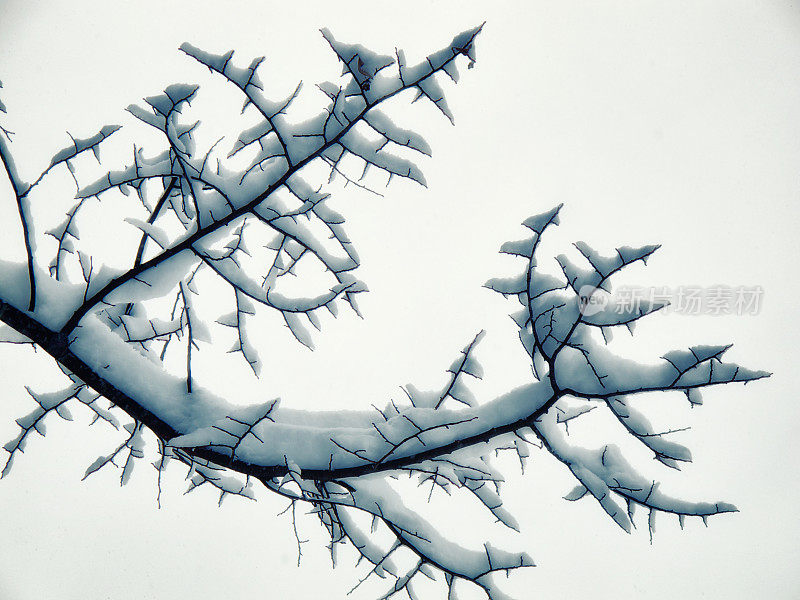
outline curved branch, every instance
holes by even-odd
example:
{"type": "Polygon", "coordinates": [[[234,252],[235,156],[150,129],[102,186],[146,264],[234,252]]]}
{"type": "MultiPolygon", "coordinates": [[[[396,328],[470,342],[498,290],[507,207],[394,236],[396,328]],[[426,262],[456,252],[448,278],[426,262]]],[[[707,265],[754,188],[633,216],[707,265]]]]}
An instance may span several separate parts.
{"type": "MultiPolygon", "coordinates": [[[[183,434],[157,415],[141,406],[137,401],[113,385],[101,374],[70,350],[67,335],[50,330],[10,304],[0,300],[0,320],[26,336],[43,349],[63,367],[136,420],[141,422],[162,439],[170,440],[183,434]]],[[[553,394],[536,409],[529,414],[512,422],[487,427],[471,435],[443,444],[427,447],[422,451],[392,459],[385,459],[380,462],[369,462],[363,465],[324,469],[307,469],[302,472],[304,478],[321,481],[330,481],[339,479],[395,470],[449,454],[464,448],[492,440],[497,437],[530,426],[551,407],[558,395],[553,394]]],[[[286,464],[264,465],[254,464],[234,457],[211,446],[202,446],[184,450],[199,458],[223,465],[235,471],[266,480],[289,473],[286,464]]]]}

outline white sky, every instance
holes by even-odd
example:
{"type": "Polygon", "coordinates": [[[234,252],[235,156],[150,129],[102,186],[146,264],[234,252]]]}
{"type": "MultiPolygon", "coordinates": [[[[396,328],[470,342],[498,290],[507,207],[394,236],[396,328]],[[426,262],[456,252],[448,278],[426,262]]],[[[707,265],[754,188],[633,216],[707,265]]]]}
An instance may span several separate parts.
{"type": "MultiPolygon", "coordinates": [[[[690,412],[676,404],[672,426],[694,426],[681,440],[691,447],[696,461],[680,474],[665,473],[665,486],[688,498],[732,501],[742,511],[679,530],[677,522],[661,517],[652,547],[644,528],[626,537],[590,499],[572,505],[560,499],[574,485],[564,468],[540,452],[521,478],[510,461],[505,497],[523,528],[511,547],[528,549],[539,567],[512,575],[507,590],[521,598],[795,598],[800,595],[798,527],[796,314],[800,171],[800,11],[797,2],[693,1],[450,2],[364,3],[120,2],[0,2],[0,96],[10,112],[1,120],[17,133],[13,147],[24,175],[31,176],[68,140],[63,131],[86,137],[108,122],[128,122],[122,108],[175,82],[214,82],[176,48],[183,40],[217,53],[234,47],[242,61],[265,54],[277,87],[301,79],[310,85],[338,74],[338,67],[317,29],[328,26],[338,38],[390,53],[396,45],[418,58],[448,42],[453,34],[486,20],[478,45],[478,62],[447,95],[457,127],[421,108],[400,112],[402,124],[425,134],[435,153],[424,165],[428,189],[399,182],[378,199],[356,194],[346,206],[350,235],[363,257],[361,275],[372,291],[362,299],[364,322],[348,316],[322,329],[313,355],[277,339],[280,352],[255,394],[281,397],[291,406],[360,407],[385,402],[403,383],[434,387],[458,351],[481,327],[489,331],[480,353],[489,375],[482,391],[489,396],[524,380],[524,356],[506,313],[517,307],[480,287],[505,265],[496,255],[501,242],[518,236],[522,219],[564,201],[562,224],[547,250],[561,253],[572,240],[584,239],[603,251],[624,244],[662,243],[663,249],[627,282],[670,287],[700,285],[763,286],[763,308],[758,316],[655,315],[624,348],[648,357],[693,344],[735,342],[730,359],[776,373],[769,381],[709,391],[704,406],[690,412]]],[[[117,441],[79,415],[74,424],[53,423],[46,440],[34,439],[0,488],[0,599],[339,598],[359,579],[350,552],[332,572],[319,525],[310,517],[300,520],[304,559],[296,569],[296,545],[283,502],[265,495],[258,504],[230,499],[218,510],[214,494],[201,490],[183,497],[182,468],[176,466],[165,486],[164,509],[156,510],[154,471],[139,465],[131,483],[121,490],[111,470],[80,482],[85,467],[117,441]]],[[[54,384],[44,358],[20,349],[0,348],[0,374],[5,392],[0,408],[0,436],[4,442],[15,434],[14,420],[32,408],[22,385],[43,389],[54,384]]],[[[0,186],[0,253],[20,255],[11,194],[5,181],[0,186]]],[[[606,430],[584,431],[585,436],[603,440],[606,430]]]]}

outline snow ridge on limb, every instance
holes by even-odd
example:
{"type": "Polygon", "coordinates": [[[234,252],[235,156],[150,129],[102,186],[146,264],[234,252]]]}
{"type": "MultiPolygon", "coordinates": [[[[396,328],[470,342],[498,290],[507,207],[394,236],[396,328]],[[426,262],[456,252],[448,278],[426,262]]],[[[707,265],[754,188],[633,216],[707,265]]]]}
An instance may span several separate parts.
{"type": "Polygon", "coordinates": [[[71,399],[76,398],[83,385],[74,383],[63,390],[49,393],[37,393],[26,387],[27,392],[38,406],[26,416],[19,418],[16,422],[20,429],[17,436],[2,447],[9,454],[5,464],[0,473],[0,477],[5,477],[12,467],[17,454],[24,453],[30,435],[34,432],[45,438],[47,428],[45,418],[51,413],[55,413],[64,420],[71,421],[73,416],[66,405],[71,399]]]}
{"type": "Polygon", "coordinates": [[[412,384],[407,384],[403,389],[414,407],[431,407],[438,410],[448,398],[458,403],[471,407],[475,405],[475,399],[464,376],[471,377],[475,379],[483,379],[483,367],[473,354],[475,348],[485,335],[485,331],[481,330],[475,336],[470,343],[461,350],[460,355],[450,366],[447,370],[449,375],[447,383],[440,391],[420,391],[412,384]]]}
{"type": "MultiPolygon", "coordinates": [[[[336,547],[347,542],[357,550],[360,561],[372,566],[353,588],[357,588],[373,576],[390,580],[385,593],[378,598],[389,598],[404,592],[416,599],[421,580],[437,581],[445,586],[449,598],[457,598],[459,586],[471,583],[484,591],[490,599],[507,599],[493,575],[535,565],[527,553],[506,551],[487,543],[463,546],[446,538],[416,510],[408,507],[408,494],[400,494],[392,488],[393,473],[402,472],[418,479],[417,486],[430,502],[433,493],[444,492],[448,497],[472,495],[491,513],[496,521],[515,531],[520,530],[517,521],[504,506],[499,491],[504,476],[492,465],[489,454],[508,443],[508,436],[500,436],[486,444],[464,447],[389,471],[326,481],[314,480],[293,461],[288,461],[288,474],[266,482],[269,488],[291,500],[309,502],[330,536],[329,548],[335,565],[336,547]],[[355,518],[358,511],[372,516],[371,526],[355,518]],[[389,541],[379,543],[383,533],[389,541]]],[[[382,454],[367,447],[347,446],[343,436],[332,440],[345,454],[379,466],[386,459],[401,452],[406,446],[426,440],[422,448],[435,444],[437,433],[465,426],[472,420],[450,418],[442,422],[438,416],[447,414],[439,407],[462,375],[480,378],[484,371],[472,353],[484,332],[479,332],[447,370],[450,376],[444,390],[424,393],[409,385],[406,390],[412,407],[389,403],[371,423],[381,442],[390,449],[382,454]]]]}
{"type": "Polygon", "coordinates": [[[467,548],[444,537],[434,525],[408,506],[401,495],[393,489],[386,477],[368,476],[318,484],[304,480],[297,471],[292,471],[280,482],[268,482],[268,488],[292,500],[310,502],[331,536],[329,547],[334,558],[337,545],[349,543],[358,551],[360,561],[365,561],[373,566],[352,590],[357,588],[373,575],[393,582],[381,598],[389,598],[403,591],[416,599],[415,584],[420,577],[438,581],[446,587],[449,598],[455,598],[458,581],[470,582],[483,589],[489,599],[506,599],[493,576],[497,573],[506,573],[519,568],[535,566],[528,553],[504,551],[486,543],[476,548],[467,548]],[[369,514],[373,521],[367,528],[353,517],[359,512],[369,514]],[[381,534],[388,534],[391,539],[388,543],[380,543],[381,534]]]}
{"type": "Polygon", "coordinates": [[[625,325],[633,334],[633,323],[665,307],[667,303],[643,302],[641,306],[617,308],[610,303],[592,303],[593,295],[611,292],[611,278],[621,270],[639,261],[645,263],[660,246],[619,247],[609,256],[602,255],[582,241],[574,244],[586,264],[577,263],[564,254],[555,258],[561,270],[561,278],[539,271],[536,254],[541,235],[549,226],[558,224],[560,206],[523,223],[535,234],[523,240],[504,244],[500,252],[523,257],[526,262],[525,270],[516,277],[490,280],[486,286],[506,296],[515,295],[524,309],[511,316],[520,328],[520,340],[532,359],[534,372],[539,380],[549,379],[555,395],[535,421],[532,430],[549,452],[568,467],[580,484],[564,497],[572,502],[588,495],[593,496],[607,514],[624,530],[630,532],[635,508],[640,505],[649,511],[648,526],[652,537],[657,511],[678,515],[681,526],[687,516],[707,517],[737,510],[729,503],[687,502],[662,494],[657,481],[643,477],[624,459],[616,446],[609,444],[598,450],[588,450],[574,445],[568,436],[568,423],[590,412],[600,400],[623,426],[625,431],[648,448],[660,463],[675,469],[692,458],[689,449],[667,438],[685,428],[656,431],[645,415],[630,404],[629,397],[646,392],[677,391],[685,393],[693,405],[700,404],[700,388],[736,382],[746,383],[770,376],[768,372],[751,370],[721,360],[730,346],[697,346],[685,351],[668,351],[660,365],[643,365],[616,355],[610,349],[606,329],[625,325]],[[599,343],[592,331],[602,330],[604,343],[599,343]]]}

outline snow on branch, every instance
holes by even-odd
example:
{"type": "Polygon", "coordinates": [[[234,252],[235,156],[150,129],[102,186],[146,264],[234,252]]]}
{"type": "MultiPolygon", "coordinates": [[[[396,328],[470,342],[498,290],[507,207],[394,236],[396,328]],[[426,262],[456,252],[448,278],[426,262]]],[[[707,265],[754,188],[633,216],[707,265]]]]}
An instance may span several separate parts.
{"type": "MultiPolygon", "coordinates": [[[[26,196],[31,186],[22,179],[19,173],[9,145],[13,132],[0,125],[0,160],[14,192],[17,207],[17,211],[22,229],[22,240],[26,251],[27,273],[27,284],[28,294],[27,309],[32,312],[36,306],[36,289],[34,255],[35,243],[32,228],[30,209],[26,196]]],[[[6,106],[0,101],[0,112],[7,113],[6,106]]],[[[0,82],[0,88],[2,88],[2,82],[0,82]]]]}
{"type": "Polygon", "coordinates": [[[640,474],[625,460],[617,446],[610,444],[598,449],[591,450],[576,447],[567,441],[564,433],[556,427],[555,419],[548,415],[537,421],[534,429],[544,443],[549,452],[568,467],[580,484],[565,498],[574,501],[588,494],[594,497],[603,509],[623,530],[630,533],[636,508],[643,507],[648,511],[648,526],[652,538],[656,512],[670,513],[680,517],[681,527],[686,516],[696,516],[704,520],[710,516],[738,510],[732,504],[724,502],[690,502],[672,497],[661,492],[657,481],[647,478],[640,474]]]}
{"type": "Polygon", "coordinates": [[[230,51],[224,55],[215,55],[202,50],[188,43],[183,43],[179,49],[185,53],[207,67],[213,72],[217,72],[240,89],[245,94],[246,99],[242,108],[242,112],[250,105],[254,106],[263,117],[264,121],[243,132],[239,136],[229,157],[255,142],[264,139],[269,133],[273,133],[282,150],[281,153],[291,165],[284,138],[276,128],[275,118],[286,110],[299,91],[299,86],[289,98],[281,101],[272,101],[265,97],[263,84],[258,77],[257,70],[265,59],[261,57],[253,59],[249,66],[244,69],[234,66],[231,61],[234,52],[230,51]]]}
{"type": "MultiPolygon", "coordinates": [[[[313,187],[304,182],[301,171],[315,160],[338,161],[344,151],[389,174],[411,178],[424,184],[423,176],[412,162],[385,153],[362,135],[356,125],[371,123],[375,131],[399,144],[427,151],[427,145],[419,138],[393,125],[384,113],[371,113],[373,108],[406,89],[430,86],[434,75],[447,69],[470,47],[481,28],[476,28],[456,37],[449,47],[432,55],[416,67],[405,67],[392,74],[377,68],[371,77],[370,90],[362,90],[357,75],[337,88],[329,108],[299,125],[287,121],[281,111],[287,103],[271,105],[262,99],[256,74],[257,60],[250,69],[238,70],[231,65],[231,55],[215,56],[184,44],[185,52],[236,84],[261,111],[266,121],[255,130],[251,127],[237,135],[231,153],[216,154],[217,142],[206,152],[198,152],[194,139],[201,126],[197,120],[182,117],[198,91],[197,86],[184,84],[169,86],[163,94],[147,98],[152,113],[132,105],[128,110],[135,116],[165,133],[169,151],[147,165],[139,162],[84,189],[83,194],[99,193],[112,187],[127,185],[146,177],[178,177],[184,210],[175,210],[186,231],[168,247],[129,271],[113,278],[84,301],[62,328],[63,333],[71,332],[90,311],[109,302],[109,296],[126,283],[186,250],[195,251],[207,244],[208,240],[237,226],[241,217],[253,213],[263,225],[295,239],[315,254],[336,277],[345,299],[354,307],[354,294],[365,289],[341,274],[357,266],[357,258],[342,228],[343,218],[325,208],[323,201],[312,199],[313,187]],[[304,242],[295,230],[298,221],[290,210],[276,210],[278,198],[286,189],[309,205],[304,211],[306,218],[318,218],[348,256],[348,266],[332,266],[316,241],[326,238],[315,236],[304,242]],[[262,141],[249,166],[235,168],[231,155],[257,139],[262,141]],[[278,151],[265,141],[263,134],[277,130],[282,133],[274,135],[286,152],[278,151]]],[[[307,338],[293,326],[290,311],[280,309],[295,337],[306,344],[307,338]]],[[[372,54],[364,50],[365,69],[373,69],[372,54]]],[[[323,84],[322,88],[330,90],[332,84],[323,84]]]]}
{"type": "Polygon", "coordinates": [[[660,366],[643,365],[614,354],[607,343],[600,343],[592,334],[593,330],[625,325],[633,332],[631,323],[662,308],[665,304],[647,303],[636,312],[626,308],[618,312],[611,303],[592,303],[593,295],[610,292],[612,276],[636,262],[644,263],[660,247],[651,245],[638,248],[621,247],[606,257],[583,242],[574,244],[587,265],[576,264],[567,255],[559,255],[556,260],[561,270],[561,278],[541,272],[536,254],[541,236],[549,226],[558,225],[561,206],[523,222],[534,234],[524,240],[503,244],[501,252],[525,258],[525,271],[513,278],[490,280],[486,286],[504,295],[515,295],[524,308],[512,316],[520,329],[520,338],[533,363],[535,376],[542,381],[548,381],[554,392],[553,410],[544,411],[535,421],[532,429],[549,452],[569,468],[580,484],[565,497],[573,501],[590,494],[619,526],[629,532],[636,505],[649,509],[648,525],[652,536],[657,511],[679,515],[681,526],[686,516],[706,517],[736,510],[728,503],[685,502],[660,493],[658,482],[642,477],[624,458],[613,443],[595,451],[574,447],[566,436],[568,422],[588,413],[596,406],[585,403],[600,400],[619,421],[627,432],[653,452],[655,458],[666,466],[677,469],[680,462],[692,461],[690,450],[666,437],[685,428],[656,431],[645,415],[630,405],[628,398],[640,393],[683,391],[695,405],[699,403],[699,389],[725,383],[746,383],[770,376],[768,372],[751,370],[722,361],[722,356],[731,346],[700,346],[666,353],[660,366]]]}
{"type": "Polygon", "coordinates": [[[480,331],[461,352],[461,356],[454,361],[448,369],[449,377],[448,382],[442,390],[437,392],[424,392],[419,390],[412,384],[408,384],[404,389],[414,407],[432,407],[437,410],[448,397],[457,402],[470,407],[475,405],[475,399],[466,382],[464,376],[468,376],[480,380],[483,376],[483,368],[477,359],[472,354],[473,350],[485,335],[485,331],[480,331]]]}
{"type": "Polygon", "coordinates": [[[148,179],[155,178],[170,178],[181,174],[177,169],[175,157],[171,152],[163,152],[151,158],[147,158],[142,155],[142,149],[134,148],[133,157],[133,163],[128,167],[120,171],[109,171],[103,178],[85,186],[79,187],[77,194],[77,198],[86,198],[98,195],[113,189],[118,189],[124,193],[127,187],[133,187],[140,195],[143,182],[148,179]]]}
{"type": "Polygon", "coordinates": [[[88,138],[80,139],[74,137],[68,133],[72,143],[68,146],[57,152],[52,158],[49,165],[45,170],[24,193],[27,195],[33,187],[37,185],[47,174],[52,169],[61,164],[65,164],[70,172],[74,177],[75,167],[70,161],[83,152],[91,150],[99,163],[100,159],[100,153],[99,148],[101,143],[110,136],[122,127],[119,125],[109,125],[104,127],[96,134],[88,138]]]}
{"type": "Polygon", "coordinates": [[[75,398],[83,386],[79,384],[73,384],[65,389],[56,392],[46,393],[37,393],[26,387],[27,392],[37,405],[33,411],[24,417],[19,418],[16,422],[20,429],[17,437],[5,444],[3,448],[9,455],[3,468],[0,477],[5,477],[12,467],[15,456],[19,453],[24,453],[30,435],[34,432],[42,437],[46,436],[46,426],[45,417],[51,413],[55,413],[64,420],[71,421],[73,416],[66,405],[71,399],[75,398]]]}

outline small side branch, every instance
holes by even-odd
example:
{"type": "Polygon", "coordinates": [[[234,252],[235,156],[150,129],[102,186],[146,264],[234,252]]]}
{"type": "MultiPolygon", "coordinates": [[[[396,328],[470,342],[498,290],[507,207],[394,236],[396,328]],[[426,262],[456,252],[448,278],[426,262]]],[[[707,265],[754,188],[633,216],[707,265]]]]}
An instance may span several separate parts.
{"type": "Polygon", "coordinates": [[[32,231],[30,227],[25,198],[30,186],[22,180],[18,173],[16,166],[5,139],[0,134],[0,157],[15,194],[17,208],[23,232],[23,239],[26,251],[29,285],[29,294],[28,311],[34,311],[36,306],[36,290],[34,268],[32,231]]]}

